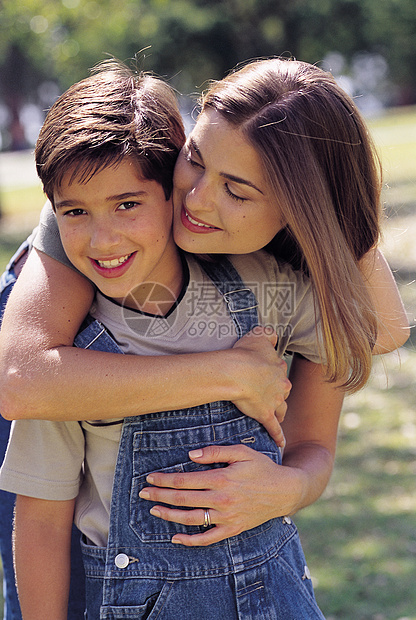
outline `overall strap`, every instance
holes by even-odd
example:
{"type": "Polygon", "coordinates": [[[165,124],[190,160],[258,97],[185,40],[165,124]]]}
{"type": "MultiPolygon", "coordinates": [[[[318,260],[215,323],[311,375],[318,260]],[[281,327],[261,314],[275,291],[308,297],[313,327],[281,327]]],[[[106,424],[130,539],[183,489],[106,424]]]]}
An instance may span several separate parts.
{"type": "Polygon", "coordinates": [[[239,338],[259,324],[258,314],[257,310],[258,306],[258,302],[252,290],[245,285],[236,269],[226,257],[217,262],[210,262],[202,260],[198,262],[202,268],[210,278],[223,297],[226,303],[237,332],[239,338]]]}
{"type": "Polygon", "coordinates": [[[100,322],[89,315],[87,315],[74,341],[74,346],[81,348],[107,352],[119,353],[123,353],[123,352],[106,328],[100,322]]]}

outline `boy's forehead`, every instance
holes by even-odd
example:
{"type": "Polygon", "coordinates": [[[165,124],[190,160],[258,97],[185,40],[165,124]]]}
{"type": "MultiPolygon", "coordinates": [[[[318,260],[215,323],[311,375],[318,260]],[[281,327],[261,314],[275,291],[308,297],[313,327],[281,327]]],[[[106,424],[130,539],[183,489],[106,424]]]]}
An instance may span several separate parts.
{"type": "Polygon", "coordinates": [[[166,202],[166,198],[163,186],[156,180],[144,177],[140,167],[136,162],[126,158],[117,164],[91,168],[70,167],[63,175],[59,184],[55,185],[53,192],[53,203],[57,211],[62,208],[77,204],[91,207],[102,202],[127,201],[134,201],[150,200],[155,203],[166,202]]]}
{"type": "Polygon", "coordinates": [[[132,157],[128,156],[111,160],[85,159],[75,163],[63,172],[60,182],[60,184],[64,183],[71,186],[73,183],[82,184],[88,183],[95,175],[102,173],[110,173],[112,177],[117,176],[123,177],[128,170],[139,180],[146,180],[139,161],[132,157]]]}

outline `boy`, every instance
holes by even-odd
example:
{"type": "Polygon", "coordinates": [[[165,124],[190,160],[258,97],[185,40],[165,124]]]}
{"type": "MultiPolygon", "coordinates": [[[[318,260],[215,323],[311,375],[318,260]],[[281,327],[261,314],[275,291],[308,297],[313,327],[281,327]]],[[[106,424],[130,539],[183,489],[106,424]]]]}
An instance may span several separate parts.
{"type": "MultiPolygon", "coordinates": [[[[232,265],[225,261],[203,266],[178,252],[171,235],[172,212],[170,199],[173,167],[185,137],[173,94],[167,85],[149,76],[133,76],[124,66],[107,62],[97,74],[71,87],[50,110],[39,137],[36,152],[37,167],[46,193],[53,204],[64,248],[73,265],[99,289],[90,315],[99,321],[88,322],[75,341],[79,347],[133,354],[160,354],[228,348],[258,323],[257,302],[232,265]],[[224,303],[224,295],[231,299],[230,308],[224,303]]],[[[85,422],[49,422],[22,420],[15,423],[1,478],[2,487],[17,493],[15,548],[18,586],[24,618],[66,618],[69,565],[69,538],[75,509],[75,521],[82,532],[87,578],[87,617],[101,617],[138,616],[153,605],[157,592],[166,588],[163,566],[173,566],[171,554],[196,577],[207,569],[207,580],[218,594],[217,573],[223,546],[191,551],[171,544],[173,534],[202,531],[200,526],[184,527],[149,516],[149,503],[140,500],[140,492],[146,485],[146,475],[158,468],[167,471],[191,471],[199,466],[188,459],[188,450],[208,444],[250,443],[280,464],[281,452],[260,425],[227,404],[216,403],[204,407],[126,419],[123,425],[121,420],[85,422]],[[134,554],[129,537],[133,531],[138,540],[134,554]]],[[[288,346],[314,361],[319,361],[309,284],[291,271],[279,273],[279,281],[295,291],[300,302],[279,313],[274,303],[261,317],[280,329],[279,352],[288,346]]],[[[246,280],[276,282],[278,273],[259,256],[241,270],[246,280]]],[[[289,520],[279,523],[271,540],[293,541],[299,559],[303,557],[294,527],[289,520]]],[[[263,553],[262,541],[271,529],[268,525],[256,534],[263,553]]],[[[180,605],[185,596],[197,600],[189,591],[176,593],[180,605]]],[[[204,527],[211,525],[209,511],[204,510],[204,527]]],[[[173,579],[180,581],[181,568],[175,565],[173,579]]]]}

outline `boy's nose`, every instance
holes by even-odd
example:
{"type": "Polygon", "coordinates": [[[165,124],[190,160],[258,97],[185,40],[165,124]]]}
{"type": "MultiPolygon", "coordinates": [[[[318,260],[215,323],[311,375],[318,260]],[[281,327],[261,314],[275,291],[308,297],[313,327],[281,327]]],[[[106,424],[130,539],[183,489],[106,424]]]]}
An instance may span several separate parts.
{"type": "Polygon", "coordinates": [[[104,252],[114,249],[120,242],[121,237],[119,232],[110,224],[103,224],[99,225],[95,225],[91,231],[90,236],[90,245],[92,249],[104,252]]]}

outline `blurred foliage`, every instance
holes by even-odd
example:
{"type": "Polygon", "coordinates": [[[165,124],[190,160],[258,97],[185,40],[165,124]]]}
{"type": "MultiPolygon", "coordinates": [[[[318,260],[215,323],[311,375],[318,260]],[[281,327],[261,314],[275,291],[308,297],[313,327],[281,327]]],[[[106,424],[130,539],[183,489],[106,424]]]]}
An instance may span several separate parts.
{"type": "Polygon", "coordinates": [[[384,106],[416,103],[416,47],[412,44],[416,31],[416,3],[411,0],[267,0],[20,0],[0,0],[0,150],[16,150],[33,146],[43,119],[42,111],[48,109],[60,93],[73,83],[87,76],[90,68],[109,55],[126,61],[136,57],[138,69],[151,70],[168,79],[176,89],[186,95],[201,91],[210,79],[219,79],[239,63],[252,58],[274,55],[293,56],[302,60],[321,63],[338,78],[347,76],[348,85],[342,84],[353,96],[360,95],[361,109],[374,111],[384,106]]]}
{"type": "Polygon", "coordinates": [[[410,0],[247,0],[91,0],[0,0],[0,81],[2,94],[13,89],[22,93],[31,92],[43,79],[57,80],[61,90],[86,75],[89,68],[108,54],[124,59],[131,58],[141,49],[148,48],[144,67],[169,77],[181,91],[190,92],[211,78],[220,78],[238,62],[257,56],[289,54],[311,62],[321,61],[328,51],[337,51],[349,58],[355,53],[362,51],[380,54],[386,58],[395,81],[403,87],[413,90],[416,71],[416,48],[413,44],[416,27],[416,2],[410,0]]]}

